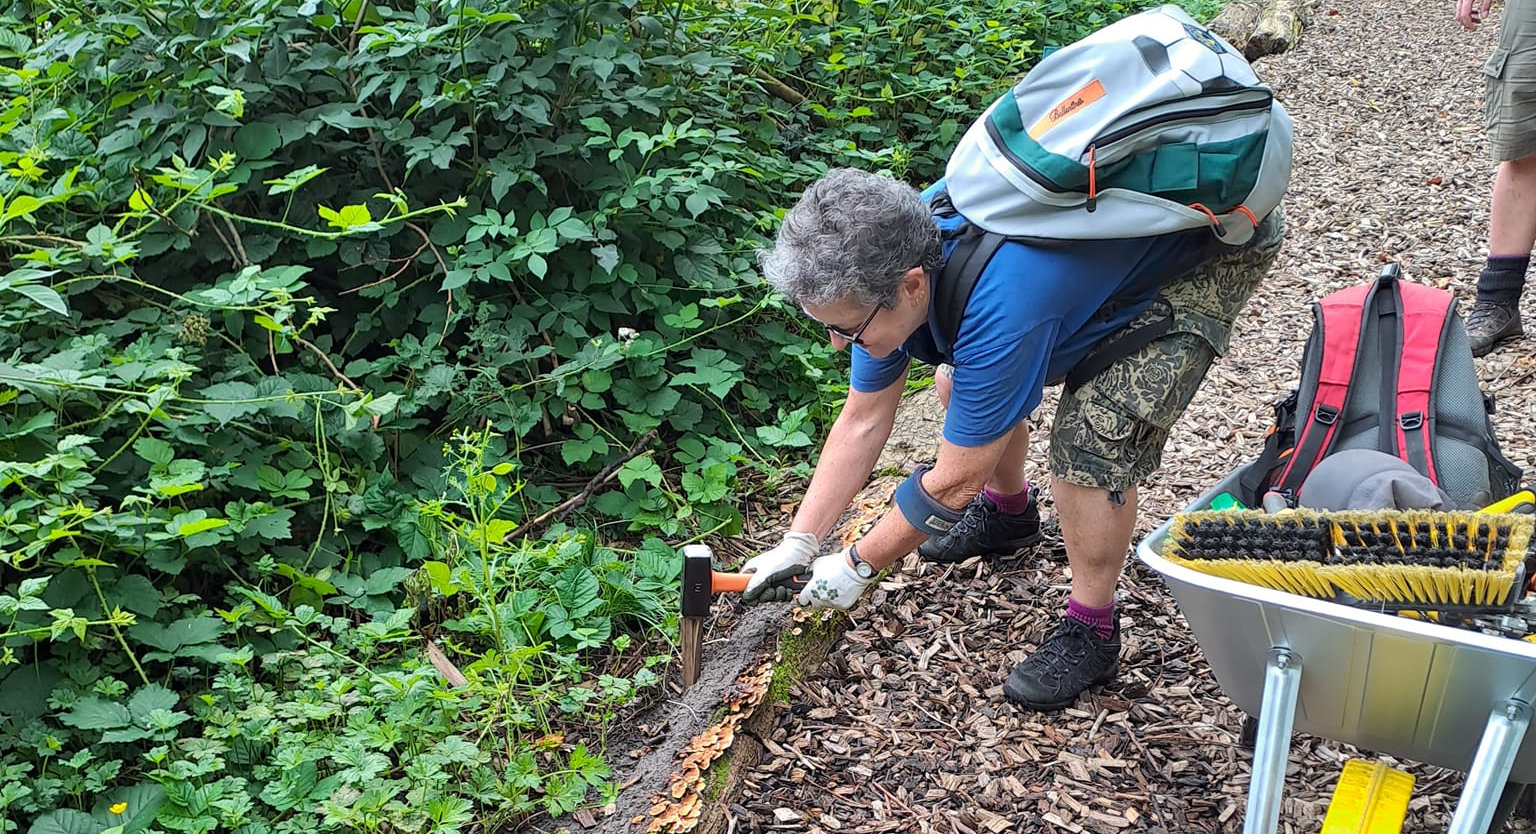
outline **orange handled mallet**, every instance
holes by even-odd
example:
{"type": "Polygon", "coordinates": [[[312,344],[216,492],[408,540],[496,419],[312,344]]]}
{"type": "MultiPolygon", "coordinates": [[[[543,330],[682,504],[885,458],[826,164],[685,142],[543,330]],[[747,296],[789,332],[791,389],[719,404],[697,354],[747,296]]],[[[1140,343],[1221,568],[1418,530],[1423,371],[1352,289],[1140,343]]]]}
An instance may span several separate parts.
{"type": "MultiPolygon", "coordinates": [[[[723,593],[741,593],[755,574],[747,573],[727,573],[714,570],[712,550],[704,544],[684,545],[684,562],[681,601],[680,641],[683,687],[691,687],[698,677],[702,664],[702,644],[704,619],[709,616],[713,595],[723,593]]],[[[775,581],[774,586],[788,588],[796,594],[808,583],[810,575],[808,571],[775,581]]]]}

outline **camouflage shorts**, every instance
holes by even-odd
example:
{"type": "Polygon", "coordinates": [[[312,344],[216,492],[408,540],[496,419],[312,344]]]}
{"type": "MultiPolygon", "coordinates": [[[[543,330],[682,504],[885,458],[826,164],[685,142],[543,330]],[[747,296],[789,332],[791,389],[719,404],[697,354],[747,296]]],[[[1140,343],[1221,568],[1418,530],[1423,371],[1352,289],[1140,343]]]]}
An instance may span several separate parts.
{"type": "Polygon", "coordinates": [[[1157,469],[1172,426],[1184,412],[1216,357],[1226,352],[1233,322],[1255,289],[1270,270],[1284,237],[1283,212],[1278,208],[1262,221],[1249,245],[1215,257],[1163,288],[1161,312],[1149,311],[1132,322],[1131,327],[1172,313],[1172,329],[1135,353],[1112,364],[1074,390],[1063,390],[1052,426],[1049,449],[1052,474],[1070,483],[1116,491],[1133,487],[1157,469]]]}

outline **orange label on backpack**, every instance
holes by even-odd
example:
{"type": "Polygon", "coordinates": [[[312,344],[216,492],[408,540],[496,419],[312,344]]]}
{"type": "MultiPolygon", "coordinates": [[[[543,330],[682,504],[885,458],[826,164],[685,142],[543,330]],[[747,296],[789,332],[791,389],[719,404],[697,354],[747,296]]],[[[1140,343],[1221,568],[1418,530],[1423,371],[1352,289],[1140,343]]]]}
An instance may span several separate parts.
{"type": "Polygon", "coordinates": [[[1081,89],[1067,97],[1029,128],[1028,135],[1038,142],[1040,137],[1071,116],[1079,112],[1088,105],[1105,96],[1105,90],[1100,80],[1096,79],[1081,89]]]}

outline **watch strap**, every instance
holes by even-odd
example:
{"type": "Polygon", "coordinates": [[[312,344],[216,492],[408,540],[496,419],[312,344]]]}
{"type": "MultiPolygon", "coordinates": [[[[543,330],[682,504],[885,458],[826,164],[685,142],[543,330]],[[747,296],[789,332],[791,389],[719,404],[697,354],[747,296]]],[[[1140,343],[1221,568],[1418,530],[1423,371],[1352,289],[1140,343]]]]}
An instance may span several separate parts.
{"type": "Polygon", "coordinates": [[[851,544],[848,549],[849,559],[852,564],[855,574],[862,579],[872,579],[876,572],[872,565],[871,565],[859,556],[856,549],[856,544],[851,544]]]}

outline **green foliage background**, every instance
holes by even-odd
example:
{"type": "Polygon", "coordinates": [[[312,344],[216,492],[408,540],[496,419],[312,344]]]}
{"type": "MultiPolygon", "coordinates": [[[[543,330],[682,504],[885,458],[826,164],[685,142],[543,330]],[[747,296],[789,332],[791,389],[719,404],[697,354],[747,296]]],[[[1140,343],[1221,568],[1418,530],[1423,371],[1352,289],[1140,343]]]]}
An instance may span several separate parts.
{"type": "Polygon", "coordinates": [[[1132,10],[1124,3],[1017,0],[980,4],[861,0],[381,3],[86,0],[13,4],[0,18],[0,661],[0,832],[482,830],[601,801],[612,774],[601,753],[605,726],[658,694],[674,621],[681,540],[738,531],[751,489],[801,474],[844,382],[825,339],[766,295],[752,258],[795,193],[831,165],[878,166],[920,184],[936,177],[958,132],[1042,53],[1132,10]]]}

